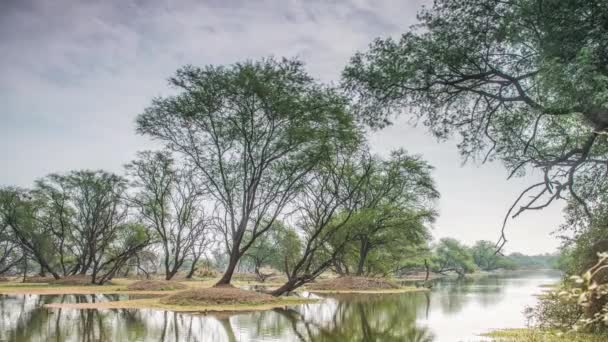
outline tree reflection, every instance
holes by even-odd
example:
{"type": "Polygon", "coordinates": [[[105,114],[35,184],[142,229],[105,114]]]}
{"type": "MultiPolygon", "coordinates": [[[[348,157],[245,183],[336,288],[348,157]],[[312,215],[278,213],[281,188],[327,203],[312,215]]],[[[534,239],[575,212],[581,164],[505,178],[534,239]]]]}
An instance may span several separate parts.
{"type": "Polygon", "coordinates": [[[396,294],[332,295],[320,303],[305,304],[281,309],[250,313],[215,315],[211,316],[150,310],[129,309],[93,310],[53,309],[44,308],[44,304],[55,303],[85,303],[125,299],[115,295],[65,295],[61,296],[45,295],[12,295],[0,297],[0,340],[21,341],[119,341],[126,340],[149,341],[243,341],[252,339],[263,340],[269,337],[276,340],[325,341],[329,342],[356,341],[410,341],[425,342],[432,341],[435,337],[429,328],[417,324],[417,320],[433,321],[434,310],[440,313],[439,317],[456,316],[469,304],[482,307],[491,306],[504,298],[503,288],[515,285],[512,280],[488,277],[483,279],[436,282],[431,293],[425,292],[396,294]]]}
{"type": "Polygon", "coordinates": [[[469,303],[472,298],[476,298],[477,302],[483,307],[488,307],[494,305],[499,302],[505,297],[502,294],[505,288],[504,279],[493,276],[474,278],[450,279],[436,282],[433,289],[433,293],[434,305],[439,305],[444,313],[455,314],[461,311],[463,307],[469,303]]]}
{"type": "Polygon", "coordinates": [[[426,310],[427,303],[424,296],[414,295],[384,295],[348,296],[339,296],[336,309],[331,320],[325,322],[316,320],[312,317],[307,317],[295,309],[278,309],[274,311],[290,322],[293,333],[302,341],[325,341],[329,342],[348,341],[404,341],[427,342],[433,340],[433,335],[427,328],[418,326],[416,320],[419,311],[426,310]]]}

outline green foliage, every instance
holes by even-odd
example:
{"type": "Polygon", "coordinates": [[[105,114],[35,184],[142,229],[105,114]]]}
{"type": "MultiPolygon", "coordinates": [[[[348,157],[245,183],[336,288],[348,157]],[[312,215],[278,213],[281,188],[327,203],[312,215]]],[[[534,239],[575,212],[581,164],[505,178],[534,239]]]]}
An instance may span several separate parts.
{"type": "Polygon", "coordinates": [[[443,238],[433,247],[433,252],[431,269],[435,272],[443,274],[449,272],[454,272],[461,276],[475,271],[475,264],[471,252],[468,247],[456,240],[451,238],[443,238]]]}
{"type": "Polygon", "coordinates": [[[607,280],[608,258],[608,253],[598,253],[598,261],[580,276],[576,275],[572,276],[557,290],[553,291],[542,297],[540,303],[530,310],[530,314],[539,326],[565,330],[606,331],[608,324],[608,284],[607,280]]]}
{"type": "Polygon", "coordinates": [[[176,95],[156,99],[137,119],[138,131],[162,142],[170,149],[185,157],[186,161],[195,167],[204,189],[215,202],[215,218],[225,236],[223,240],[230,255],[229,266],[221,283],[228,283],[237,262],[258,237],[266,233],[287,204],[296,194],[305,176],[323,161],[327,161],[341,149],[355,151],[361,141],[361,133],[348,110],[348,99],[335,90],[318,84],[305,72],[302,62],[295,60],[277,60],[270,58],[225,66],[187,67],[179,69],[169,83],[178,91],[176,95]]]}
{"type": "Polygon", "coordinates": [[[142,225],[132,224],[127,221],[127,207],[123,200],[127,184],[123,178],[113,174],[101,171],[73,171],[64,175],[52,174],[38,181],[34,190],[3,189],[0,193],[0,222],[9,228],[22,249],[40,265],[42,272],[51,272],[56,279],[60,276],[89,273],[92,277],[92,282],[103,283],[110,279],[120,267],[132,256],[148,244],[149,238],[147,231],[142,225]]]}
{"type": "Polygon", "coordinates": [[[296,231],[291,227],[282,224],[279,229],[275,230],[272,233],[276,242],[273,248],[276,249],[276,256],[273,260],[272,266],[288,274],[295,266],[302,254],[302,249],[303,247],[302,242],[296,231]]]}
{"type": "Polygon", "coordinates": [[[342,245],[344,239],[350,239],[338,261],[344,273],[352,271],[358,275],[385,275],[394,272],[406,258],[411,256],[418,246],[425,245],[430,238],[428,226],[435,219],[434,202],[439,196],[431,175],[432,167],[419,156],[412,156],[402,149],[392,152],[389,159],[370,158],[368,175],[358,191],[361,198],[357,204],[342,233],[334,237],[334,245],[342,245]]]}
{"type": "Polygon", "coordinates": [[[38,217],[44,217],[45,209],[44,202],[38,198],[33,196],[31,192],[24,189],[12,188],[9,187],[0,189],[0,226],[2,226],[6,234],[10,234],[19,246],[23,253],[30,256],[40,264],[42,273],[48,271],[57,274],[55,270],[58,265],[57,257],[60,245],[56,243],[54,234],[51,228],[41,223],[38,217]]]}
{"type": "Polygon", "coordinates": [[[608,197],[605,196],[608,192],[604,192],[596,201],[598,205],[593,208],[591,219],[582,213],[582,208],[577,202],[570,202],[566,210],[566,222],[562,228],[563,231],[574,232],[571,237],[565,239],[559,260],[560,268],[569,275],[574,275],[582,273],[596,263],[597,257],[597,253],[608,250],[608,197]]]}
{"type": "Polygon", "coordinates": [[[471,249],[471,253],[475,263],[479,269],[486,271],[490,271],[498,269],[513,269],[517,268],[517,264],[510,259],[496,253],[496,246],[494,242],[481,240],[475,243],[471,249]]]}
{"type": "Polygon", "coordinates": [[[574,0],[478,0],[466,1],[438,0],[418,14],[419,23],[396,40],[391,38],[375,40],[366,52],[356,54],[343,72],[344,86],[357,98],[360,117],[371,126],[380,127],[390,124],[391,116],[411,112],[439,138],[460,137],[458,147],[465,160],[501,160],[508,168],[511,176],[522,175],[531,168],[537,168],[543,176],[539,181],[525,189],[507,216],[516,216],[526,209],[540,209],[565,196],[583,204],[586,212],[606,189],[605,165],[608,160],[608,38],[608,2],[601,0],[578,1],[574,0]]]}
{"type": "Polygon", "coordinates": [[[203,193],[193,174],[192,168],[184,165],[178,165],[169,153],[145,151],[138,153],[138,158],[126,166],[126,170],[131,177],[134,193],[129,197],[129,201],[138,212],[139,219],[154,233],[155,240],[160,244],[163,252],[165,277],[168,281],[175,275],[186,260],[190,259],[192,263],[196,263],[209,244],[210,240],[206,231],[209,225],[205,217],[203,207],[203,193]]]}
{"type": "Polygon", "coordinates": [[[559,258],[558,254],[551,254],[529,255],[525,255],[521,253],[512,253],[507,256],[508,260],[514,264],[516,268],[521,269],[556,269],[558,264],[558,260],[559,258]]]}

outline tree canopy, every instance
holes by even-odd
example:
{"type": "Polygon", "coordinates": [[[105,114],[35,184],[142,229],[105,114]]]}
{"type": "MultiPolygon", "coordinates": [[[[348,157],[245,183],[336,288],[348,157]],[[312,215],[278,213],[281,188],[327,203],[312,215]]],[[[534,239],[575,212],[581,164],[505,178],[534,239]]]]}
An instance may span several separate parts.
{"type": "MultiPolygon", "coordinates": [[[[522,192],[507,215],[515,217],[526,209],[540,209],[563,197],[569,197],[582,204],[587,212],[603,186],[608,158],[608,4],[601,0],[580,1],[572,0],[481,0],[465,1],[439,0],[418,14],[419,23],[397,39],[376,39],[367,51],[355,55],[343,73],[344,86],[357,97],[360,117],[372,126],[381,127],[389,124],[392,116],[406,112],[412,113],[428,127],[435,136],[443,139],[457,134],[460,138],[458,147],[465,160],[500,160],[509,168],[510,176],[523,175],[530,167],[540,170],[543,177],[522,192]]],[[[503,234],[500,246],[507,242],[503,234]]]]}
{"type": "Polygon", "coordinates": [[[222,231],[226,248],[231,257],[228,268],[219,284],[229,283],[237,262],[259,236],[267,232],[297,191],[303,179],[321,160],[333,155],[335,148],[342,145],[357,146],[360,133],[348,111],[346,98],[333,89],[317,84],[304,70],[302,62],[295,60],[263,59],[226,66],[209,66],[202,68],[188,66],[179,70],[169,83],[179,91],[177,95],[156,99],[137,119],[138,131],[165,143],[168,148],[186,157],[187,162],[195,166],[202,179],[204,190],[213,198],[215,223],[222,231]]]}

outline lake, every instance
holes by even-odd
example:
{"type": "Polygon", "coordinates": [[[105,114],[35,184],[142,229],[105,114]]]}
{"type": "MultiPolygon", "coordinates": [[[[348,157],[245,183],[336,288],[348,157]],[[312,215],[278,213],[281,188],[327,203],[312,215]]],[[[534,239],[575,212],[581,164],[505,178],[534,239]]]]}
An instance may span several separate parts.
{"type": "Polygon", "coordinates": [[[534,295],[542,291],[541,285],[556,283],[560,277],[560,273],[548,271],[523,271],[463,280],[440,280],[435,283],[431,292],[372,295],[368,294],[324,295],[319,303],[292,306],[271,311],[240,314],[205,315],[129,309],[100,310],[46,309],[41,305],[57,302],[107,301],[124,299],[124,295],[0,295],[0,341],[231,341],[460,341],[482,341],[480,334],[496,329],[526,327],[524,308],[537,302],[534,295]]]}

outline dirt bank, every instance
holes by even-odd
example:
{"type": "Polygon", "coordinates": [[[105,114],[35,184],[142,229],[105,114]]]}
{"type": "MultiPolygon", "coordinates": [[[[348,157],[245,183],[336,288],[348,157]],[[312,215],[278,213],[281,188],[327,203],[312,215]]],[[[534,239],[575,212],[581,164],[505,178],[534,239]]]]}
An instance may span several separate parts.
{"type": "Polygon", "coordinates": [[[160,303],[172,305],[204,305],[247,304],[254,304],[271,303],[277,301],[277,298],[270,295],[254,291],[248,291],[232,287],[213,287],[209,288],[201,288],[178,292],[162,299],[160,303]]]}
{"type": "Polygon", "coordinates": [[[141,280],[133,283],[127,286],[127,290],[132,291],[169,291],[180,290],[188,288],[186,285],[175,281],[159,280],[141,280]]]}
{"type": "Polygon", "coordinates": [[[358,277],[348,276],[324,280],[310,284],[306,287],[311,290],[375,290],[398,289],[398,285],[388,280],[381,278],[358,277]]]}

